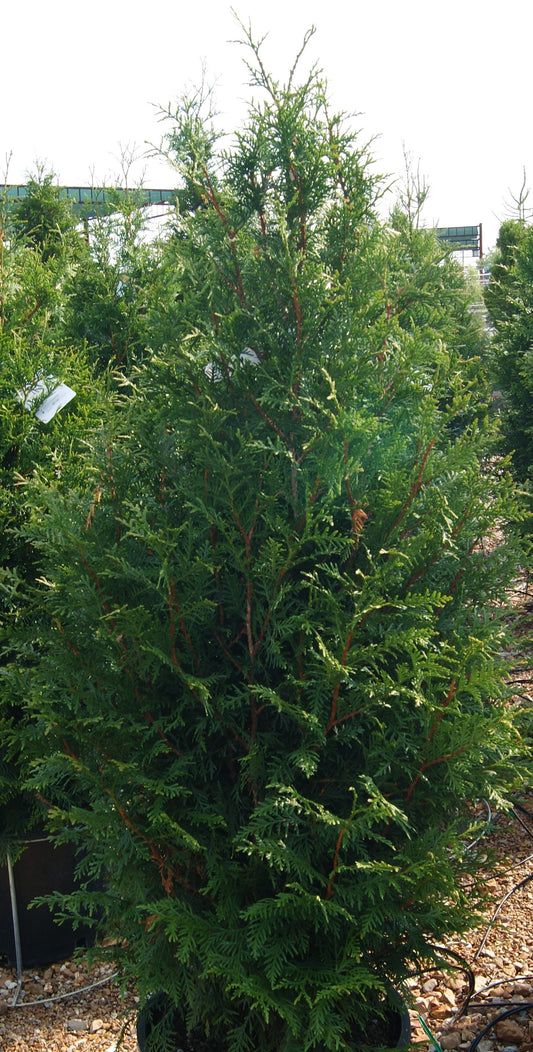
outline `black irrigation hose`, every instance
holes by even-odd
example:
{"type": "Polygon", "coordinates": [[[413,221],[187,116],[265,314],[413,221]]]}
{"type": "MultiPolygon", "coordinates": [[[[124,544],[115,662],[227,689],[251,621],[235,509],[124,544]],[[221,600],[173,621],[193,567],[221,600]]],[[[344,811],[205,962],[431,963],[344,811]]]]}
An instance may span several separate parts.
{"type": "MultiPolygon", "coordinates": [[[[468,977],[469,990],[466,997],[458,1012],[455,1016],[455,1020],[460,1019],[468,1011],[469,1007],[478,1010],[489,1010],[494,1007],[510,1003],[512,1007],[509,1007],[488,1024],[474,1039],[467,1052],[476,1052],[482,1039],[500,1022],[514,1015],[533,1009],[533,1002],[496,1002],[472,1003],[472,998],[475,991],[475,980],[473,970],[465,959],[459,954],[445,947],[434,946],[433,949],[452,957],[461,962],[455,968],[463,970],[468,977]]],[[[522,888],[533,879],[533,873],[523,879],[509,891],[499,903],[488,925],[481,943],[474,957],[474,961],[479,957],[485,945],[489,934],[500,911],[514,892],[522,888]]],[[[533,822],[533,814],[520,804],[513,804],[513,815],[533,839],[533,830],[522,820],[517,812],[522,812],[533,822]]],[[[517,982],[516,977],[512,980],[500,980],[490,985],[495,986],[502,985],[506,982],[517,982]]],[[[520,865],[529,860],[522,860],[520,865]]],[[[429,970],[438,970],[434,968],[429,970]]]]}
{"type": "Polygon", "coordinates": [[[520,810],[525,814],[533,821],[533,814],[526,808],[522,805],[517,802],[515,802],[513,806],[520,810]]]}
{"type": "Polygon", "coordinates": [[[477,838],[466,846],[465,850],[470,851],[480,843],[490,829],[493,822],[493,814],[489,803],[485,798],[481,801],[485,806],[487,810],[487,818],[484,827],[477,838]]]}
{"type": "Polygon", "coordinates": [[[487,927],[480,945],[474,956],[475,961],[480,955],[485,945],[491,930],[500,911],[508,900],[514,893],[522,888],[533,879],[533,873],[531,873],[512,888],[503,898],[499,903],[487,927]]]}
{"type": "MultiPolygon", "coordinates": [[[[509,1007],[492,1020],[475,1038],[469,1047],[468,1052],[475,1052],[483,1038],[500,1022],[512,1016],[528,1010],[533,1009],[533,1002],[511,1002],[512,1007],[509,1007]]],[[[533,873],[527,876],[511,889],[503,898],[498,905],[486,930],[481,943],[474,957],[474,961],[479,957],[486,943],[489,934],[500,911],[511,896],[530,882],[533,878],[533,873]]],[[[533,831],[523,820],[518,812],[525,814],[533,823],[533,815],[528,810],[518,803],[513,803],[513,815],[529,835],[533,837],[533,831]]],[[[495,1006],[494,1002],[479,1004],[471,1004],[472,994],[469,992],[456,1018],[460,1018],[467,1010],[469,1006],[478,1010],[489,1010],[495,1006]]],[[[500,982],[491,985],[502,985],[500,982]]]]}
{"type": "MultiPolygon", "coordinates": [[[[470,1010],[480,1011],[489,1011],[494,1008],[502,1008],[516,1006],[523,1008],[527,1003],[521,1000],[489,1000],[491,1001],[477,1002],[470,1002],[470,1010]]],[[[454,1019],[458,1019],[457,1015],[454,1019]]]]}
{"type": "MultiPolygon", "coordinates": [[[[508,875],[529,862],[533,861],[533,853],[532,855],[527,856],[519,862],[515,863],[506,869],[499,872],[498,876],[501,877],[508,875]]],[[[472,881],[471,883],[463,885],[464,888],[479,886],[483,884],[488,883],[495,878],[492,874],[481,880],[472,881]]]]}
{"type": "Polygon", "coordinates": [[[533,1008],[533,1002],[523,1002],[522,1004],[513,1006],[513,1007],[500,1014],[479,1033],[469,1047],[468,1052],[475,1052],[484,1036],[498,1023],[512,1016],[533,1008]]]}
{"type": "MultiPolygon", "coordinates": [[[[515,818],[524,830],[528,835],[529,837],[533,838],[533,831],[521,817],[517,812],[517,804],[513,809],[513,814],[515,818]]],[[[529,817],[533,822],[533,815],[529,817]]],[[[526,811],[522,807],[521,810],[526,811]]]]}
{"type": "Polygon", "coordinates": [[[527,816],[530,822],[533,824],[533,814],[527,809],[521,805],[515,802],[513,805],[513,812],[514,816],[529,836],[533,839],[533,828],[524,821],[517,812],[518,811],[527,816]]]}
{"type": "MultiPolygon", "coordinates": [[[[475,992],[475,978],[473,970],[466,959],[459,953],[448,948],[437,945],[430,947],[436,951],[454,959],[458,963],[452,966],[455,970],[459,970],[463,972],[467,978],[468,982],[468,992],[464,1001],[456,1017],[459,1018],[466,1012],[469,1004],[475,992]]],[[[428,970],[440,970],[436,967],[428,970]]]]}
{"type": "MultiPolygon", "coordinates": [[[[533,978],[533,974],[526,974],[505,978],[500,978],[494,981],[477,991],[478,994],[484,993],[496,987],[505,985],[509,983],[515,983],[532,980],[533,978]]],[[[483,1002],[478,1005],[471,1005],[471,1007],[480,1007],[483,1005],[489,1006],[495,1002],[483,1002]]],[[[504,1003],[511,1003],[507,1001],[504,1003]]]]}

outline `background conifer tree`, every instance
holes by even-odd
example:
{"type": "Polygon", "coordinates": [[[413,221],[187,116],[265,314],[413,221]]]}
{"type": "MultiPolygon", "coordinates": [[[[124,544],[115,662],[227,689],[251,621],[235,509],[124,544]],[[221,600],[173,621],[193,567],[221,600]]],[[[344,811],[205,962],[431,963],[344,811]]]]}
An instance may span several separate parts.
{"type": "Polygon", "coordinates": [[[99,372],[129,373],[133,367],[141,362],[150,346],[152,335],[149,320],[152,304],[158,304],[162,296],[160,276],[161,254],[157,237],[150,235],[150,220],[141,204],[142,191],[107,188],[104,212],[93,216],[86,224],[87,237],[83,255],[71,270],[66,288],[63,330],[65,340],[84,346],[88,355],[99,372]]]}
{"type": "Polygon", "coordinates": [[[533,328],[532,317],[533,295],[533,228],[518,220],[507,220],[500,228],[495,255],[491,268],[490,282],[485,292],[485,300],[494,330],[491,356],[495,383],[502,397],[501,421],[503,443],[506,451],[512,453],[512,464],[517,477],[523,482],[531,479],[533,460],[533,328]]]}
{"type": "MultiPolygon", "coordinates": [[[[36,469],[42,481],[48,480],[61,488],[74,484],[83,468],[79,454],[83,436],[97,424],[101,410],[100,395],[82,346],[65,345],[62,328],[66,297],[66,275],[79,249],[71,215],[54,209],[58,201],[51,179],[30,183],[27,202],[21,201],[14,210],[0,199],[0,667],[4,672],[13,660],[25,667],[27,652],[15,642],[21,633],[30,635],[29,663],[33,666],[36,623],[39,616],[40,596],[31,590],[39,571],[35,551],[23,531],[27,516],[26,489],[36,469]],[[53,418],[44,421],[35,416],[47,393],[64,381],[75,393],[73,401],[53,418]],[[31,392],[43,380],[48,387],[33,402],[31,392]]],[[[25,755],[23,706],[18,692],[11,693],[5,680],[0,695],[0,861],[9,847],[13,856],[20,847],[20,838],[30,830],[34,821],[47,815],[32,793],[21,790],[29,762],[25,755]]]]}
{"type": "Polygon", "coordinates": [[[24,196],[17,200],[9,212],[9,224],[17,239],[36,248],[45,262],[56,256],[73,256],[82,243],[71,204],[55,180],[54,173],[40,166],[28,180],[24,196]]]}

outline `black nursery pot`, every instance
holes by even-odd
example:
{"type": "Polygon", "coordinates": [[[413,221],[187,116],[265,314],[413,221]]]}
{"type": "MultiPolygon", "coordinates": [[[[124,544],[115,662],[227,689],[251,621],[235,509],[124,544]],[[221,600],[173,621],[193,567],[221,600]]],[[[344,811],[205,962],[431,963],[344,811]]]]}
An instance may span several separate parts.
{"type": "Polygon", "coordinates": [[[411,1036],[411,1027],[409,1014],[401,997],[396,989],[392,988],[389,992],[388,1007],[383,1018],[376,1019],[375,1024],[370,1026],[364,1036],[364,1045],[369,1048],[373,1046],[391,1049],[407,1050],[410,1046],[411,1036]]]}
{"type": "MultiPolygon", "coordinates": [[[[91,941],[91,929],[79,927],[75,930],[67,921],[60,925],[54,922],[53,914],[45,904],[29,910],[29,904],[34,898],[56,892],[69,893],[75,889],[75,849],[71,844],[66,844],[55,847],[43,835],[28,838],[24,851],[13,867],[23,968],[48,964],[71,956],[78,946],[89,945],[91,941]]],[[[0,957],[6,957],[10,966],[16,965],[16,955],[8,871],[7,866],[1,866],[0,871],[0,957]]]]}
{"type": "MultiPolygon", "coordinates": [[[[187,1036],[181,1015],[178,1009],[170,1007],[163,991],[154,995],[139,1014],[137,1020],[137,1041],[140,1052],[150,1052],[149,1038],[152,1031],[159,1023],[170,1040],[168,1052],[224,1052],[219,1043],[213,1040],[207,1039],[199,1032],[187,1036]]],[[[365,1034],[364,1043],[366,1048],[379,1047],[394,1050],[407,1050],[410,1044],[411,1030],[409,1014],[399,994],[394,989],[389,996],[390,1011],[365,1034]]],[[[354,1044],[354,1052],[357,1052],[357,1044],[354,1044]]]]}

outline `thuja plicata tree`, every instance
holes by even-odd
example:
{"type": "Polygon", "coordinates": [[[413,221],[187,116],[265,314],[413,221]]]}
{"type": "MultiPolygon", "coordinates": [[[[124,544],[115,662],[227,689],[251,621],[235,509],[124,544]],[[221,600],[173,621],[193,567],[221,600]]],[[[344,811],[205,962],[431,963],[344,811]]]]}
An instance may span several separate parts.
{"type": "Polygon", "coordinates": [[[358,1048],[389,986],[433,954],[443,936],[469,927],[478,899],[475,852],[466,849],[476,799],[502,799],[526,767],[526,746],[503,684],[504,591],[513,575],[517,548],[511,536],[486,546],[485,539],[515,516],[513,488],[500,461],[496,472],[486,450],[492,432],[483,370],[470,328],[465,352],[464,287],[451,297],[442,283],[441,248],[428,232],[378,221],[375,208],[383,187],[349,123],[331,111],[317,70],[298,80],[299,62],[284,85],[269,76],[258,45],[246,35],[254,101],[231,146],[223,147],[195,95],[169,114],[168,153],[180,181],[179,208],[165,251],[173,292],[153,316],[149,358],[123,382],[116,414],[84,454],[92,485],[72,487],[68,497],[49,484],[32,490],[30,540],[41,552],[40,588],[49,616],[35,643],[40,657],[30,675],[11,670],[32,713],[33,783],[45,800],[49,786],[73,779],[81,802],[56,814],[61,834],[83,842],[85,876],[105,875],[106,890],[78,893],[80,906],[105,910],[104,926],[124,974],[135,977],[142,1000],[158,989],[182,1012],[188,1028],[208,1032],[217,1050],[283,1052],[358,1048]]]}

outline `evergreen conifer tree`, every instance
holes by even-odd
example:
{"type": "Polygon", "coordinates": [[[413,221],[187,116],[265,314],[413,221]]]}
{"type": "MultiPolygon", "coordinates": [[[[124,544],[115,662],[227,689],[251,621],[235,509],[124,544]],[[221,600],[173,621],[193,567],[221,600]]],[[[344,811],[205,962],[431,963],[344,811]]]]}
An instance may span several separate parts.
{"type": "Polygon", "coordinates": [[[54,182],[54,174],[39,167],[27,182],[25,195],[18,200],[10,211],[10,225],[14,231],[17,239],[35,247],[45,262],[55,256],[72,255],[81,245],[81,239],[76,227],[76,221],[70,202],[63,192],[61,187],[54,182]]]}
{"type": "MultiPolygon", "coordinates": [[[[41,596],[31,588],[39,571],[32,545],[24,534],[24,524],[28,514],[25,492],[37,467],[40,476],[61,487],[73,485],[83,467],[79,457],[82,436],[96,425],[100,413],[98,390],[81,346],[66,346],[62,338],[62,319],[65,305],[65,272],[69,269],[68,249],[62,240],[61,252],[55,241],[56,228],[52,223],[48,235],[37,242],[22,228],[22,213],[35,219],[34,203],[39,196],[34,186],[29,197],[33,203],[28,212],[20,213],[14,224],[11,206],[0,201],[0,669],[5,673],[12,661],[25,668],[28,655],[31,667],[41,596]],[[41,414],[47,396],[65,382],[75,397],[56,415],[41,414]],[[19,633],[28,634],[32,643],[28,652],[18,645],[19,633]]],[[[13,857],[36,819],[47,815],[34,793],[22,791],[30,760],[26,755],[23,700],[9,690],[7,679],[0,690],[0,863],[8,849],[13,857]]],[[[72,255],[76,256],[76,241],[72,241],[72,255]]]]}
{"type": "Polygon", "coordinates": [[[108,188],[103,213],[94,215],[87,223],[87,240],[83,256],[71,270],[67,284],[63,325],[64,339],[86,347],[87,353],[99,372],[115,371],[126,374],[143,359],[151,345],[152,333],[148,322],[153,303],[158,304],[162,295],[160,280],[161,255],[157,238],[148,237],[146,212],[140,205],[139,191],[108,188]]]}
{"type": "Polygon", "coordinates": [[[533,328],[532,317],[533,295],[533,227],[516,220],[509,220],[501,225],[489,284],[485,292],[485,300],[494,329],[491,355],[495,382],[503,397],[502,417],[502,437],[506,451],[512,453],[512,462],[516,477],[523,482],[531,478],[533,459],[533,328]]]}
{"type": "Polygon", "coordinates": [[[273,81],[251,36],[251,75],[258,97],[232,148],[224,151],[203,116],[200,99],[186,100],[173,116],[168,146],[182,183],[181,208],[167,251],[174,275],[171,292],[152,320],[151,356],[125,380],[115,416],[85,454],[93,485],[63,494],[48,483],[31,494],[31,542],[41,549],[41,586],[49,623],[40,622],[35,668],[10,671],[32,714],[33,783],[41,793],[72,778],[86,801],[57,812],[62,836],[78,836],[87,847],[86,874],[105,873],[108,889],[79,896],[105,911],[106,930],[118,938],[113,952],[144,998],[159,988],[183,1013],[189,1030],[200,1025],[227,1052],[303,1052],[360,1048],[390,979],[399,981],[445,934],[468,927],[478,896],[470,886],[477,859],[465,847],[471,805],[481,796],[501,798],[527,754],[503,684],[501,602],[515,562],[513,543],[485,550],[484,537],[513,515],[513,489],[503,470],[494,475],[486,451],[490,428],[486,384],[470,330],[468,354],[435,239],[379,223],[375,205],[382,188],[358,139],[330,109],[317,71],[298,83],[296,66],[285,86],[273,81]]]}

